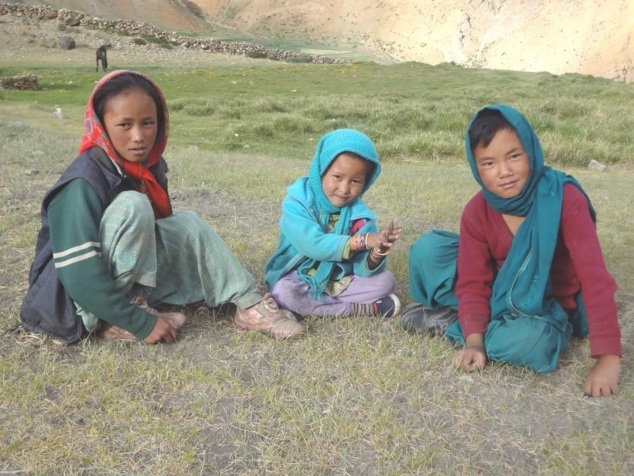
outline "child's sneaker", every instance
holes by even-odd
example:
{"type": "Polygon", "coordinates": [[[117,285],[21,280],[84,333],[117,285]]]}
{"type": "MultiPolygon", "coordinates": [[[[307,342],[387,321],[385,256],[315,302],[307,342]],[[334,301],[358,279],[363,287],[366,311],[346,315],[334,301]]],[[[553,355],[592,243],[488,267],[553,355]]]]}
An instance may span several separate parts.
{"type": "Polygon", "coordinates": [[[267,293],[259,303],[253,306],[243,310],[238,308],[235,314],[234,321],[237,326],[243,329],[250,330],[256,330],[280,339],[287,339],[299,336],[305,332],[304,326],[296,320],[294,316],[290,312],[280,309],[271,295],[267,293]]]}
{"type": "Polygon", "coordinates": [[[420,303],[411,303],[405,307],[400,323],[405,330],[411,333],[415,333],[419,332],[440,335],[444,334],[445,330],[458,319],[458,314],[456,310],[450,307],[434,310],[420,303]]]}
{"type": "Polygon", "coordinates": [[[398,315],[400,312],[401,307],[401,303],[398,297],[394,293],[387,296],[376,301],[374,304],[376,308],[376,315],[384,317],[392,317],[398,315]]]}
{"type": "Polygon", "coordinates": [[[353,315],[381,316],[382,317],[392,317],[400,313],[401,303],[398,297],[394,294],[391,294],[369,304],[359,304],[357,303],[353,304],[353,315]]]}

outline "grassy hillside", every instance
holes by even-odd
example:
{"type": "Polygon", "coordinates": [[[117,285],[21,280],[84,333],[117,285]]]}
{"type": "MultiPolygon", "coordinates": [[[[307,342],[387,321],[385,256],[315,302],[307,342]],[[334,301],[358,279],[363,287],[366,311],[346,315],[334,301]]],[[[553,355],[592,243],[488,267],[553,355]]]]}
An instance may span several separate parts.
{"type": "MultiPolygon", "coordinates": [[[[326,131],[339,127],[361,128],[375,140],[384,160],[454,161],[462,159],[464,129],[473,112],[487,103],[509,103],[523,111],[540,133],[549,163],[561,166],[585,166],[592,158],[611,165],[632,163],[634,141],[631,134],[633,120],[628,106],[634,95],[633,87],[583,75],[553,75],[464,69],[450,64],[431,66],[415,63],[388,66],[366,63],[339,65],[296,65],[254,61],[237,67],[225,63],[208,69],[184,70],[144,65],[142,69],[157,79],[164,89],[179,129],[171,142],[178,145],[195,145],[207,150],[240,151],[250,154],[310,155],[312,143],[326,131]]],[[[1,91],[1,97],[7,101],[31,102],[37,108],[59,105],[68,112],[68,127],[77,126],[88,94],[94,85],[95,73],[85,66],[63,70],[34,66],[29,70],[37,74],[43,90],[35,92],[1,91]]],[[[0,66],[0,75],[13,75],[24,71],[24,67],[0,66]]],[[[116,68],[134,68],[139,65],[118,63],[116,68]]]]}

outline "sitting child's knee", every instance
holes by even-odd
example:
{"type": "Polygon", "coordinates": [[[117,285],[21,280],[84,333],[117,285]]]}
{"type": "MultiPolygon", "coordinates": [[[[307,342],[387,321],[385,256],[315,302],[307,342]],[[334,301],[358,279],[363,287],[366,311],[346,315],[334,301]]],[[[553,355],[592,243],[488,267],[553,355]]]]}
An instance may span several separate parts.
{"type": "Polygon", "coordinates": [[[384,293],[389,295],[394,289],[396,285],[395,277],[392,272],[385,270],[370,278],[375,280],[377,287],[386,292],[384,293]]]}
{"type": "Polygon", "coordinates": [[[127,209],[128,208],[137,209],[143,211],[152,210],[150,201],[146,195],[140,192],[134,191],[125,191],[118,194],[116,198],[113,201],[111,205],[116,203],[117,204],[125,203],[127,209]]]}
{"type": "Polygon", "coordinates": [[[489,332],[485,342],[488,356],[493,360],[507,362],[514,365],[527,366],[539,373],[549,372],[555,369],[561,351],[565,348],[567,341],[566,337],[559,330],[549,323],[528,317],[506,321],[489,332]]]}

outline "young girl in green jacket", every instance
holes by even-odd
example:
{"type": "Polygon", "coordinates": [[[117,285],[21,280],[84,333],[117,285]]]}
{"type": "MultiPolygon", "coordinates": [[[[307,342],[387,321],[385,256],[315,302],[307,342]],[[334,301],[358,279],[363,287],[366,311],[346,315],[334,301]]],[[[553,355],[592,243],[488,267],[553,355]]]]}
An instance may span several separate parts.
{"type": "Polygon", "coordinates": [[[167,186],[167,166],[162,156],[167,143],[169,124],[166,102],[158,86],[146,76],[132,71],[114,71],[100,81],[89,99],[84,119],[85,131],[79,150],[80,154],[44,198],[42,209],[42,225],[29,278],[29,288],[21,309],[22,324],[26,329],[44,333],[66,343],[73,343],[89,332],[110,339],[136,339],[146,343],[173,342],[185,319],[182,313],[160,313],[150,306],[161,304],[181,305],[203,301],[211,308],[230,302],[236,304],[235,323],[241,328],[261,331],[279,338],[289,338],[303,333],[303,327],[288,311],[280,310],[272,297],[260,295],[252,276],[245,270],[210,226],[193,211],[173,212],[167,186]]]}

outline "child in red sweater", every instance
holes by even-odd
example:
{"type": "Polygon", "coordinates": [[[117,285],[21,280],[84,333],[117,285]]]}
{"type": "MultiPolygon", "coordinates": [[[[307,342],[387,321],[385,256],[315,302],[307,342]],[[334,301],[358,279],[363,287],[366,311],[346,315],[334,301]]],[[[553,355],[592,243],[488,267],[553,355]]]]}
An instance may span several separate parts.
{"type": "Polygon", "coordinates": [[[596,361],[585,382],[584,391],[589,396],[607,396],[618,393],[621,347],[615,299],[616,284],[606,267],[595,227],[595,214],[589,199],[575,179],[544,165],[543,151],[534,130],[519,112],[507,106],[493,105],[480,110],[471,122],[466,138],[466,151],[473,175],[482,188],[467,204],[462,215],[459,236],[448,232],[433,231],[421,237],[412,247],[409,260],[411,294],[417,302],[407,307],[400,321],[406,330],[443,332],[445,338],[465,347],[455,354],[454,363],[466,371],[481,370],[489,359],[529,367],[539,373],[553,372],[572,335],[589,338],[591,355],[596,361]]]}

